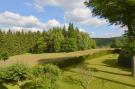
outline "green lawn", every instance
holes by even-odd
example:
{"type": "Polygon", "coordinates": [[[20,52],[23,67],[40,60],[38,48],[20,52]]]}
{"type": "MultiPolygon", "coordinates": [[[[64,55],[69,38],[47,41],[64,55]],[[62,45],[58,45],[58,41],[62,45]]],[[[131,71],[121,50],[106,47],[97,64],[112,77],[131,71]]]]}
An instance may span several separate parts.
{"type": "MultiPolygon", "coordinates": [[[[118,66],[117,64],[117,60],[116,60],[118,56],[119,55],[113,54],[109,54],[111,55],[108,55],[97,58],[91,60],[87,60],[85,63],[81,64],[80,64],[77,66],[73,66],[73,68],[69,68],[69,70],[63,72],[63,79],[66,76],[70,75],[73,76],[77,76],[78,74],[74,71],[76,71],[77,67],[84,66],[91,69],[94,69],[92,78],[89,80],[91,81],[89,85],[89,89],[135,89],[135,78],[131,77],[131,73],[129,69],[123,68],[118,66]],[[76,73],[76,75],[74,74],[76,73]]],[[[61,88],[62,89],[84,89],[79,86],[75,84],[72,84],[64,82],[60,82],[61,88]]]]}

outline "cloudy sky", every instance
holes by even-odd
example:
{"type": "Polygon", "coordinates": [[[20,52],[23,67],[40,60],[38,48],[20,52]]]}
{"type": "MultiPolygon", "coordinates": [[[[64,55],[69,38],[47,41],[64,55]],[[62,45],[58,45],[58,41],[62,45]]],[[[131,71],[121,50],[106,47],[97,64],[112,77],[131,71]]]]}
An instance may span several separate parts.
{"type": "Polygon", "coordinates": [[[64,26],[68,27],[68,23],[71,22],[72,22],[82,31],[84,31],[88,33],[93,37],[110,37],[121,36],[124,32],[123,28],[118,27],[120,26],[109,25],[109,23],[104,19],[100,19],[97,17],[92,16],[91,10],[86,7],[85,6],[83,2],[86,0],[0,0],[0,28],[5,31],[10,28],[11,30],[16,31],[20,31],[18,30],[23,29],[26,31],[30,31],[28,30],[35,31],[40,30],[40,31],[49,29],[50,28],[57,26],[64,26]]]}

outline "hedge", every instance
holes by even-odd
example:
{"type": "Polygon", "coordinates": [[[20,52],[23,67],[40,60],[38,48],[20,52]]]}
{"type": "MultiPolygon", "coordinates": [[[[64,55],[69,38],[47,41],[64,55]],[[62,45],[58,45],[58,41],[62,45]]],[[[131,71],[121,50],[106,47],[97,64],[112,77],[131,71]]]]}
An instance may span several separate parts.
{"type": "Polygon", "coordinates": [[[84,62],[85,60],[89,60],[97,57],[103,56],[109,54],[114,53],[114,50],[102,50],[104,51],[99,51],[95,53],[82,56],[69,58],[58,62],[54,62],[52,63],[60,67],[61,68],[66,67],[77,64],[84,62]]]}

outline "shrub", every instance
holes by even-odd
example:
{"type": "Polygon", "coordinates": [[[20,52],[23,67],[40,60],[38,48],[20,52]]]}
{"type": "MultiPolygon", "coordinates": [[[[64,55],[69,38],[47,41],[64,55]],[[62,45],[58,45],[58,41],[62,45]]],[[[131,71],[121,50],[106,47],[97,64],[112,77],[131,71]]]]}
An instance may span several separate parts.
{"type": "Polygon", "coordinates": [[[44,66],[43,66],[37,65],[39,66],[34,66],[32,69],[32,74],[37,77],[44,74],[44,66]]]}
{"type": "Polygon", "coordinates": [[[19,85],[19,82],[25,80],[27,78],[28,72],[28,67],[26,65],[17,63],[18,64],[15,64],[6,68],[5,68],[0,71],[0,79],[2,82],[11,83],[17,85],[19,85]]]}
{"type": "Polygon", "coordinates": [[[131,69],[131,59],[132,55],[127,52],[123,51],[121,51],[118,59],[118,65],[125,67],[130,67],[131,69]]]}
{"type": "Polygon", "coordinates": [[[0,55],[0,60],[6,61],[8,58],[9,57],[7,52],[1,52],[0,55]]]}
{"type": "Polygon", "coordinates": [[[57,79],[58,80],[61,73],[60,69],[55,65],[49,64],[44,65],[46,66],[36,66],[32,68],[32,70],[34,78],[32,77],[30,82],[27,83],[22,86],[22,89],[58,89],[58,85],[56,83],[57,79]]]}

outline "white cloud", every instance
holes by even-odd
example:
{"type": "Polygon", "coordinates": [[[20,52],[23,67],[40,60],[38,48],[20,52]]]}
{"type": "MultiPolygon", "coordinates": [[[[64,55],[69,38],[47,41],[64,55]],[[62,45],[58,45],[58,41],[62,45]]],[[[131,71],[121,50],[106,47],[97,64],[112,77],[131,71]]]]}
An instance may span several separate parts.
{"type": "Polygon", "coordinates": [[[84,32],[86,32],[86,30],[81,28],[79,28],[79,31],[84,32]]]}
{"type": "Polygon", "coordinates": [[[41,22],[39,19],[34,16],[23,16],[17,13],[10,12],[8,11],[3,12],[5,13],[0,13],[0,26],[3,28],[5,28],[5,30],[10,28],[11,30],[22,31],[20,30],[25,29],[27,32],[27,30],[30,31],[28,30],[35,31],[40,30],[40,31],[45,29],[46,30],[47,30],[53,27],[59,27],[64,25],[67,26],[67,24],[62,24],[56,20],[54,19],[49,20],[45,23],[41,22]]]}
{"type": "Polygon", "coordinates": [[[59,7],[63,9],[65,14],[64,18],[67,20],[78,23],[85,25],[91,25],[98,26],[102,25],[107,24],[107,21],[103,19],[99,19],[95,17],[92,16],[91,10],[85,7],[84,2],[87,0],[34,0],[33,6],[34,5],[39,11],[43,11],[45,7],[45,6],[49,5],[51,6],[55,6],[59,7]]]}

